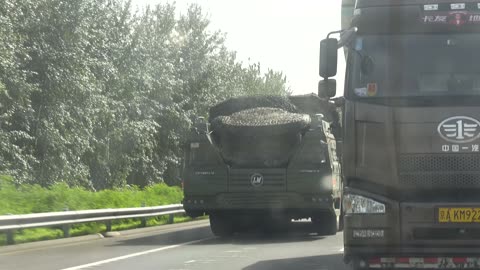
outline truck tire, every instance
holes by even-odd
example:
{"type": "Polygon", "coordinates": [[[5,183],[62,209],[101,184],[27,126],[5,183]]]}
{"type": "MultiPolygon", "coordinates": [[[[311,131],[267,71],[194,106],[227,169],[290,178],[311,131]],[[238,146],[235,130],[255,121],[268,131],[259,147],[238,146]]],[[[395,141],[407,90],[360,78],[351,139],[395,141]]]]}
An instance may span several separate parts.
{"type": "Polygon", "coordinates": [[[229,237],[233,235],[235,231],[234,228],[234,224],[228,215],[222,214],[210,214],[209,217],[211,230],[214,235],[220,237],[229,237]]]}
{"type": "Polygon", "coordinates": [[[337,217],[335,213],[322,213],[311,219],[317,231],[318,235],[324,235],[322,236],[331,235],[336,235],[337,232],[339,228],[339,222],[337,222],[337,217]]]}

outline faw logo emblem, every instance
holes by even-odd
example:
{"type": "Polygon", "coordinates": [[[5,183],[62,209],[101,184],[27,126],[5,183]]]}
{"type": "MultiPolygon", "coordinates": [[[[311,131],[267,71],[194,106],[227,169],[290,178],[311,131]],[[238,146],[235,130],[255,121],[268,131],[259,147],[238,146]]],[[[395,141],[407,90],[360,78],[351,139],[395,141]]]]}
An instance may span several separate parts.
{"type": "Polygon", "coordinates": [[[466,143],[474,141],[480,137],[480,122],[474,118],[463,116],[457,116],[446,119],[440,123],[437,130],[441,137],[447,141],[454,143],[466,143]]]}
{"type": "Polygon", "coordinates": [[[257,187],[262,186],[264,181],[263,179],[263,175],[259,174],[260,173],[256,173],[252,175],[250,181],[251,179],[251,185],[255,187],[257,187]]]}

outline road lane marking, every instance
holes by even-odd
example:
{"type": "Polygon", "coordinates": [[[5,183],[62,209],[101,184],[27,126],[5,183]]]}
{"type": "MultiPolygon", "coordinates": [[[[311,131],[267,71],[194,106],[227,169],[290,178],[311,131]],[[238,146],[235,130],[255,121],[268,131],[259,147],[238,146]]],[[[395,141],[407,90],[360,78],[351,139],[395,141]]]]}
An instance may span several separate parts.
{"type": "Polygon", "coordinates": [[[205,241],[212,239],[213,238],[205,238],[207,239],[202,239],[169,246],[153,249],[122,256],[112,258],[104,260],[86,264],[67,268],[61,269],[62,270],[78,270],[101,265],[109,263],[127,259],[135,257],[153,253],[171,249],[188,245],[205,241]]]}

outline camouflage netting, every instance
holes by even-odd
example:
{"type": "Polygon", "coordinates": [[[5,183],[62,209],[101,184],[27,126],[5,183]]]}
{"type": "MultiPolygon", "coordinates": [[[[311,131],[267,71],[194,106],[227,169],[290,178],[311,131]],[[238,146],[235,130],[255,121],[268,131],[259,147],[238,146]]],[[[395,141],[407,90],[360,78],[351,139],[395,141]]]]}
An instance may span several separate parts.
{"type": "Polygon", "coordinates": [[[318,113],[323,113],[322,107],[331,104],[320,104],[321,100],[306,96],[291,100],[299,104],[298,109],[289,98],[273,96],[256,97],[244,97],[230,99],[215,106],[210,109],[211,138],[214,144],[221,154],[225,161],[234,166],[255,166],[276,167],[285,166],[301,141],[302,135],[310,128],[311,120],[310,116],[316,113],[314,108],[320,109],[318,113]]]}
{"type": "Polygon", "coordinates": [[[300,95],[294,96],[289,97],[291,101],[296,107],[300,113],[306,113],[311,115],[318,114],[323,114],[323,120],[331,123],[332,132],[336,138],[341,138],[341,127],[342,121],[341,117],[342,113],[341,108],[337,107],[333,102],[337,102],[342,98],[333,99],[329,101],[324,99],[319,98],[316,94],[308,94],[304,95],[300,95]]]}
{"type": "Polygon", "coordinates": [[[249,96],[247,97],[242,97],[232,98],[218,104],[210,108],[209,113],[209,121],[211,121],[215,118],[219,116],[228,116],[234,113],[249,109],[261,107],[275,108],[282,109],[288,112],[296,113],[297,111],[296,107],[292,104],[288,98],[279,96],[249,96]]]}
{"type": "Polygon", "coordinates": [[[320,98],[315,94],[307,94],[305,95],[301,95],[293,96],[289,97],[291,103],[295,105],[299,113],[314,114],[322,114],[325,120],[331,122],[339,122],[339,115],[336,110],[336,106],[328,101],[320,98]]]}
{"type": "Polygon", "coordinates": [[[236,134],[249,135],[253,136],[258,135],[270,136],[276,134],[281,134],[291,132],[297,133],[307,128],[310,123],[310,119],[309,115],[293,113],[288,112],[284,110],[276,108],[269,108],[261,107],[240,111],[228,116],[220,116],[215,118],[211,123],[212,129],[218,132],[231,132],[236,134]]]}

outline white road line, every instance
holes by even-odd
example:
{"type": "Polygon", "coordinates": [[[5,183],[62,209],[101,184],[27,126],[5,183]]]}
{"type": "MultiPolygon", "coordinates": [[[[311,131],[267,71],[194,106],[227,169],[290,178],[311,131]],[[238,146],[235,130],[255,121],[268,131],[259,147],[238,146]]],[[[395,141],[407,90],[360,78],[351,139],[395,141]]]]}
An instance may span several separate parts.
{"type": "Polygon", "coordinates": [[[61,269],[62,270],[76,270],[85,269],[90,267],[97,266],[109,263],[127,259],[134,257],[140,256],[153,253],[162,251],[179,247],[196,243],[208,240],[213,238],[205,238],[207,239],[203,239],[187,242],[180,244],[163,247],[144,251],[127,255],[116,257],[109,259],[104,260],[91,263],[73,267],[61,269]]]}

